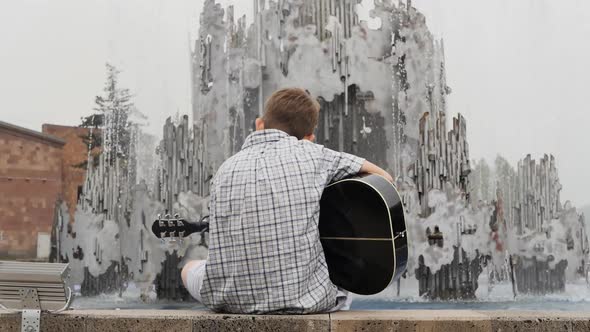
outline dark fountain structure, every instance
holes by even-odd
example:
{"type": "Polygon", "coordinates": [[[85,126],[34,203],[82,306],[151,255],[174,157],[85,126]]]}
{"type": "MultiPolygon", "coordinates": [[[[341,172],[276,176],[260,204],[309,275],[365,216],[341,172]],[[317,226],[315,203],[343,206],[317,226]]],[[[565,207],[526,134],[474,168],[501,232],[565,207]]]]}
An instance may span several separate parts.
{"type": "Polygon", "coordinates": [[[559,185],[553,158],[546,157],[538,165],[528,157],[520,163],[513,175],[497,180],[498,196],[491,202],[474,199],[473,172],[470,160],[466,120],[462,115],[450,118],[446,99],[451,90],[446,83],[444,44],[429,33],[424,16],[407,1],[376,1],[367,9],[365,0],[287,0],[253,1],[254,17],[236,17],[233,6],[225,8],[213,0],[206,0],[201,14],[199,32],[192,55],[193,107],[192,122],[187,115],[165,122],[161,143],[151,145],[138,128],[129,128],[132,141],[124,163],[114,149],[116,120],[107,116],[101,132],[106,143],[99,157],[89,162],[87,177],[74,223],[69,227],[68,213],[58,214],[56,224],[60,245],[60,258],[72,262],[73,282],[81,285],[81,293],[90,295],[112,291],[124,292],[129,282],[135,283],[146,300],[153,292],[160,298],[179,300],[189,299],[179,279],[180,268],[186,260],[206,257],[206,240],[198,237],[172,243],[163,243],[151,236],[149,227],[158,213],[176,213],[194,220],[206,214],[210,180],[223,161],[238,151],[263,109],[263,103],[275,89],[290,86],[304,86],[322,105],[316,141],[333,149],[355,153],[376,162],[395,175],[404,199],[411,228],[409,234],[412,255],[406,277],[418,279],[416,294],[435,299],[455,299],[474,298],[483,267],[493,266],[499,276],[515,275],[519,292],[550,292],[562,290],[569,272],[584,267],[589,247],[581,218],[568,203],[563,208],[559,200],[559,185]],[[513,257],[513,269],[509,269],[504,257],[513,257]],[[558,250],[562,234],[566,238],[564,250],[558,250]]]}

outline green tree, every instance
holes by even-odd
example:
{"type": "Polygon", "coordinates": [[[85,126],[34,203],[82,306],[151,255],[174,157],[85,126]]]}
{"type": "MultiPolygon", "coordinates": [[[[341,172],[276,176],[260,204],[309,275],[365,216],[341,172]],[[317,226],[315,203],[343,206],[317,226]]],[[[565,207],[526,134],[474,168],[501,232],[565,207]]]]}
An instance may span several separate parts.
{"type": "Polygon", "coordinates": [[[118,76],[120,72],[115,66],[106,63],[107,75],[107,79],[104,86],[102,96],[96,96],[95,101],[96,105],[94,109],[102,118],[103,141],[102,142],[103,152],[108,154],[107,162],[112,165],[117,158],[125,162],[129,159],[129,149],[131,142],[129,115],[135,107],[131,101],[132,97],[128,89],[119,87],[118,76]]]}
{"type": "MultiPolygon", "coordinates": [[[[120,165],[124,167],[128,164],[131,141],[131,128],[134,124],[129,119],[131,114],[138,114],[145,119],[144,115],[137,111],[132,101],[132,96],[128,88],[120,88],[118,76],[121,71],[111,64],[106,63],[106,80],[103,89],[103,94],[95,97],[95,102],[94,113],[88,116],[82,117],[80,127],[95,129],[101,130],[91,130],[89,134],[80,136],[90,149],[100,147],[107,156],[106,161],[112,166],[117,158],[119,159],[120,165]]],[[[74,166],[84,168],[87,166],[87,161],[74,166]]],[[[94,163],[98,162],[98,156],[95,156],[94,163]]]]}

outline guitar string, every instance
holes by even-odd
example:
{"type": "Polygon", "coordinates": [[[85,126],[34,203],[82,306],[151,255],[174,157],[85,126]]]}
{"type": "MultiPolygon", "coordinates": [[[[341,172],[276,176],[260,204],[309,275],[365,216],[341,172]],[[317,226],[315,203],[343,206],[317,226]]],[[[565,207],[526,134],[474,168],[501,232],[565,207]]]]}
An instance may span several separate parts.
{"type": "Polygon", "coordinates": [[[321,240],[342,240],[361,241],[390,241],[398,239],[400,237],[406,237],[400,234],[400,235],[395,236],[392,240],[392,238],[369,238],[349,237],[320,237],[321,240]]]}

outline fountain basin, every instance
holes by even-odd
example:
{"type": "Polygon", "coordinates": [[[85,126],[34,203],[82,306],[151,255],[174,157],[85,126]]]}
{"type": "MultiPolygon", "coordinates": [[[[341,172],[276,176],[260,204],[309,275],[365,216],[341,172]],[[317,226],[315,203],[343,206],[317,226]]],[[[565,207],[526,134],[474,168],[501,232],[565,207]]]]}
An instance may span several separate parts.
{"type": "MultiPolygon", "coordinates": [[[[42,314],[41,330],[54,332],[63,331],[159,331],[306,331],[447,331],[533,331],[537,332],[548,331],[590,331],[590,312],[536,311],[493,311],[461,310],[406,310],[356,311],[340,312],[331,314],[287,316],[267,315],[235,315],[217,314],[201,310],[132,310],[72,310],[59,314],[42,314]]],[[[20,314],[0,313],[0,332],[20,332],[20,314]]]]}

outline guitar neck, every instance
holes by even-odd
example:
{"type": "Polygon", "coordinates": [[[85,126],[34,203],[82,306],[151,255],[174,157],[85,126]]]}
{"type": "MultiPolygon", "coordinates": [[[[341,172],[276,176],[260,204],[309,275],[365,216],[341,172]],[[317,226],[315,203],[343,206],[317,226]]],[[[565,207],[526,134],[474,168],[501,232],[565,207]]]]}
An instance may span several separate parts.
{"type": "Polygon", "coordinates": [[[188,233],[184,236],[187,236],[194,233],[200,233],[204,231],[204,230],[208,230],[209,226],[209,222],[204,221],[200,221],[198,222],[186,222],[185,225],[186,233],[188,233]]]}

